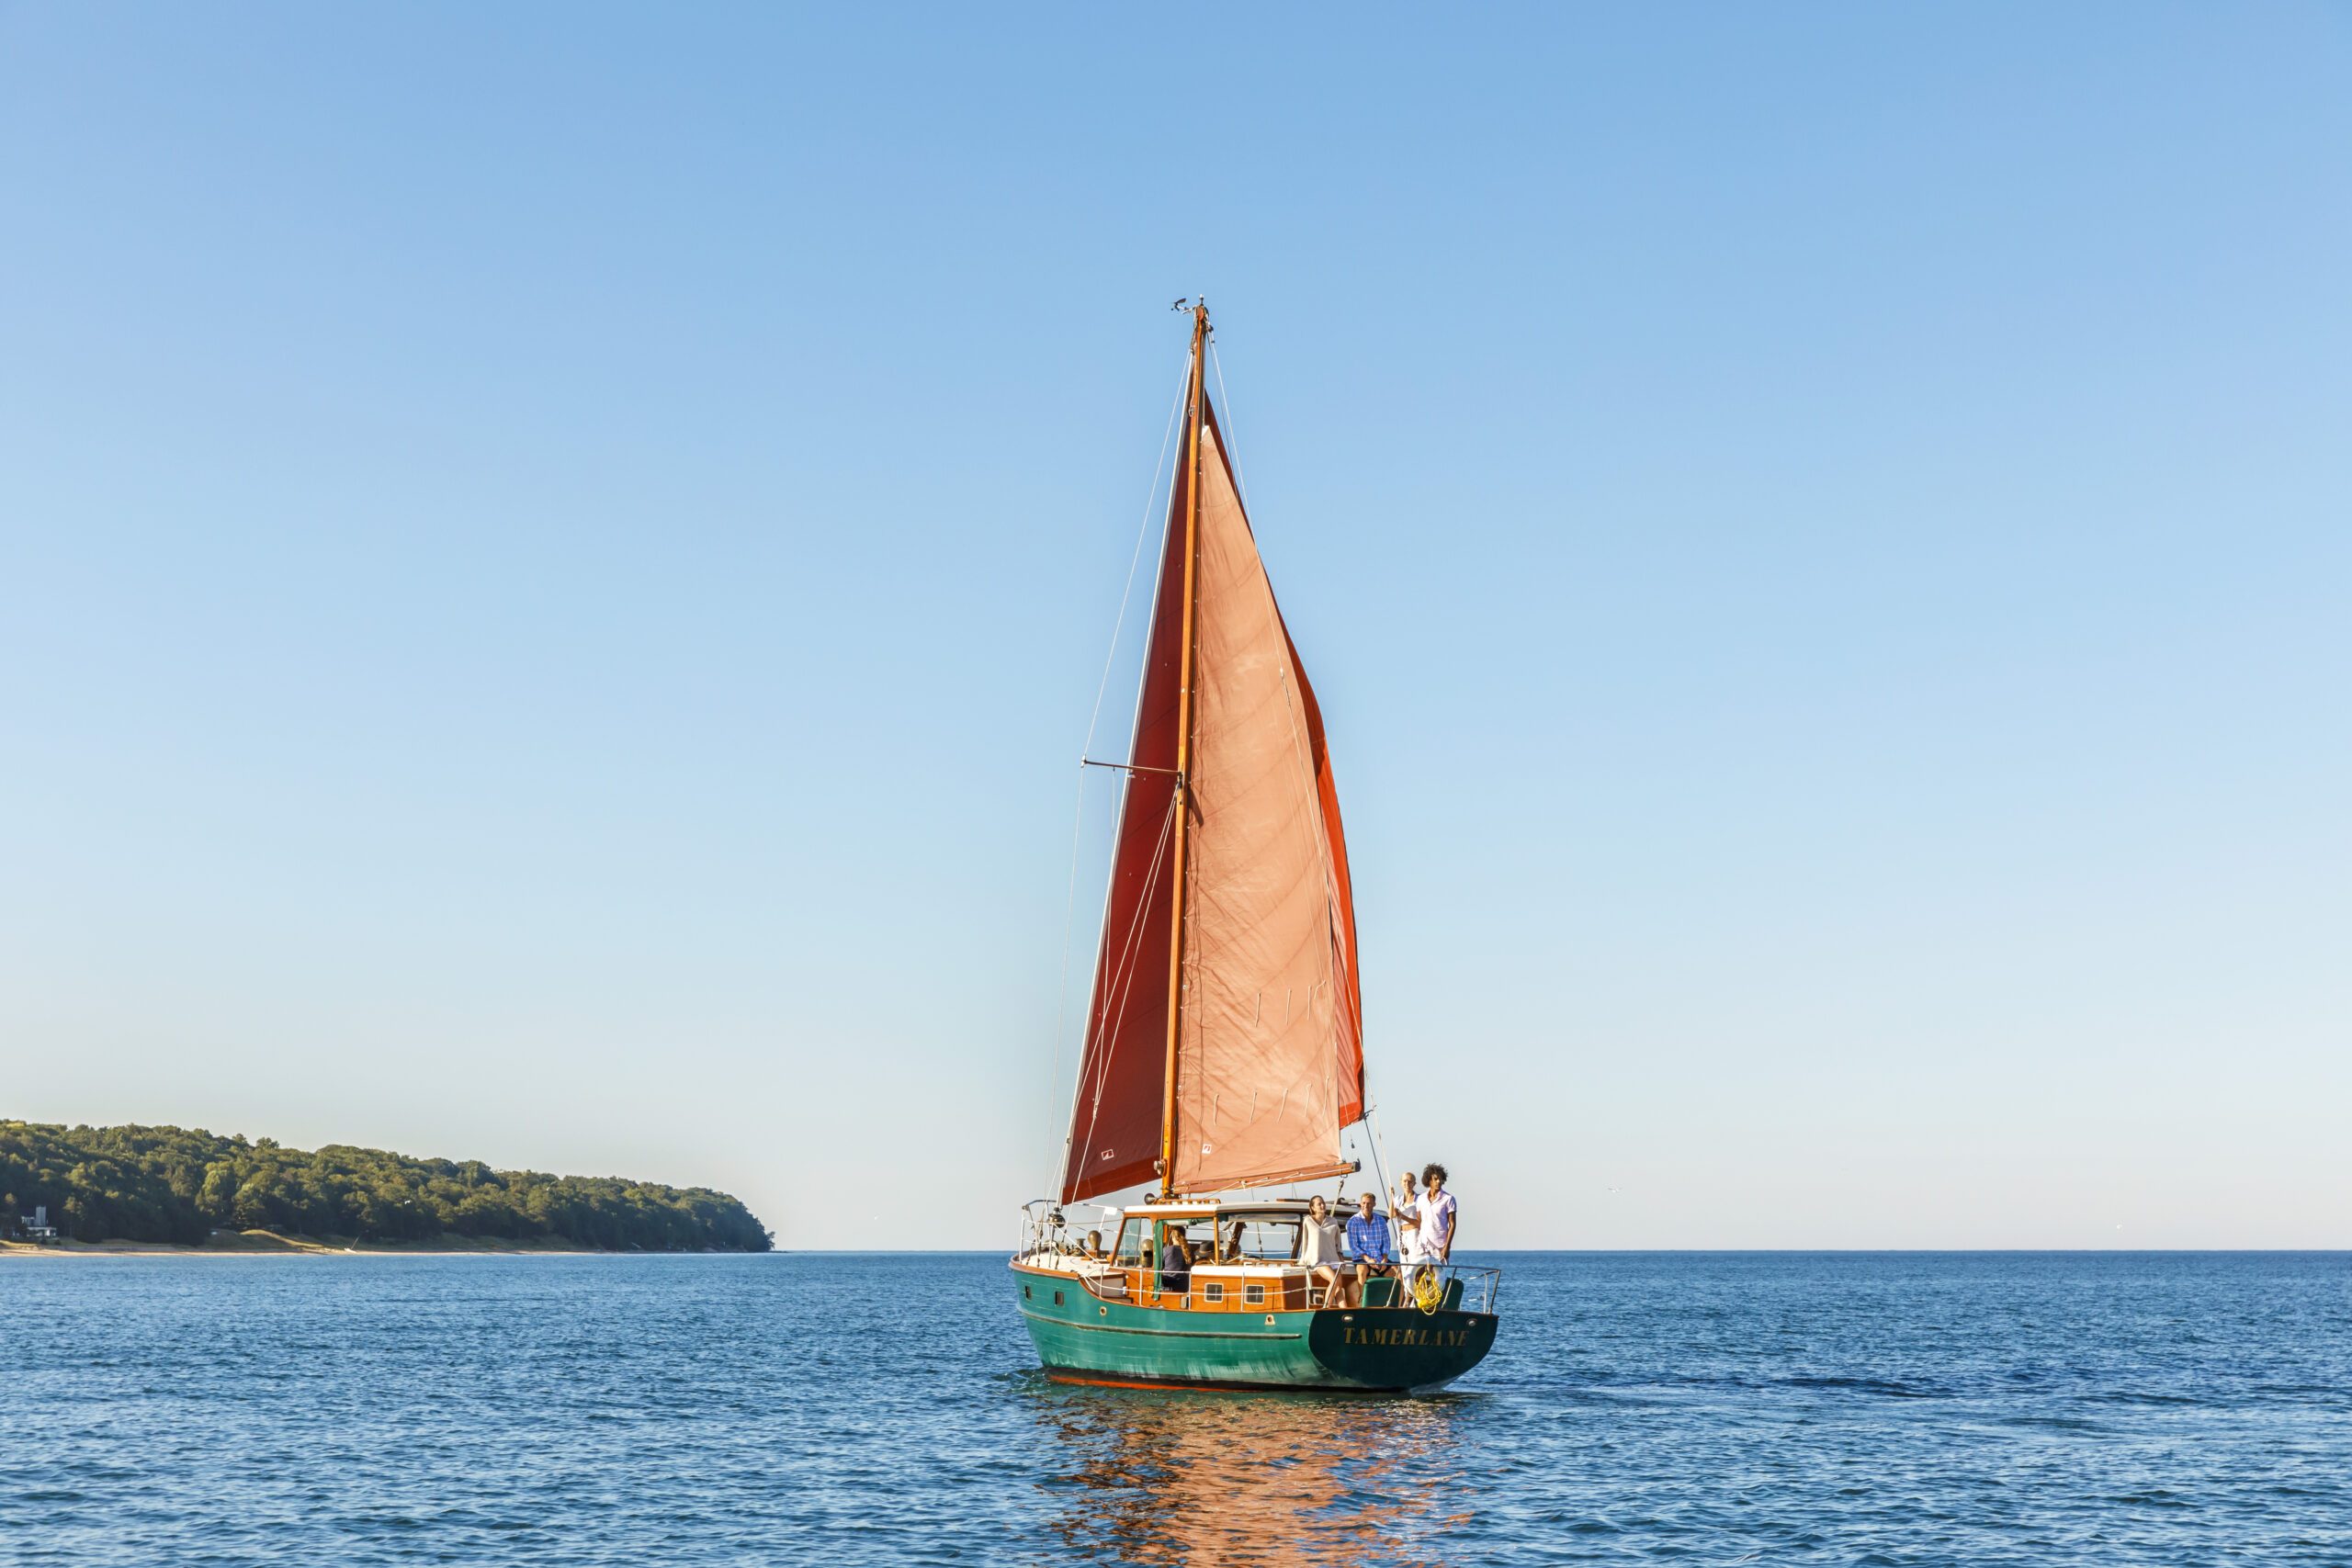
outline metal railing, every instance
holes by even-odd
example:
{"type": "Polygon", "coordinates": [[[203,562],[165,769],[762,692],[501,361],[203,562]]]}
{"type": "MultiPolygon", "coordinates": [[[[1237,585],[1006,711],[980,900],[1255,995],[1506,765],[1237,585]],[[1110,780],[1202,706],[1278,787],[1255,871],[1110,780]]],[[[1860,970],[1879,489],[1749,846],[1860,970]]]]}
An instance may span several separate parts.
{"type": "MultiPolygon", "coordinates": [[[[1491,1314],[1497,1310],[1500,1269],[1448,1263],[1402,1263],[1388,1278],[1396,1282],[1385,1295],[1386,1305],[1491,1314]]],[[[1121,1210],[1090,1205],[1062,1206],[1046,1198],[1023,1205],[1020,1241],[1013,1258],[1050,1258],[1066,1260],[1086,1258],[1082,1238],[1089,1230],[1114,1229],[1121,1210]]],[[[1074,1274],[1092,1294],[1108,1301],[1148,1302],[1159,1296],[1157,1270],[1148,1266],[1141,1293],[1135,1292],[1125,1275],[1137,1264],[1094,1254],[1105,1268],[1074,1274]]],[[[1343,1276],[1352,1277],[1351,1259],[1338,1264],[1343,1276]]],[[[1115,1235],[1105,1236],[1105,1247],[1116,1245],[1115,1235]]],[[[1259,1263],[1283,1260],[1251,1258],[1259,1263]]]]}
{"type": "Polygon", "coordinates": [[[1498,1268],[1439,1263],[1408,1264],[1401,1267],[1396,1304],[1419,1306],[1425,1311],[1446,1310],[1493,1314],[1498,1294],[1500,1271],[1498,1268]],[[1430,1288],[1419,1283],[1423,1277],[1435,1279],[1433,1304],[1430,1288]]]}
{"type": "MultiPolygon", "coordinates": [[[[1095,1205],[1061,1205],[1049,1199],[1036,1199],[1023,1205],[1015,1258],[1043,1253],[1074,1257],[1081,1255],[1084,1237],[1090,1230],[1115,1230],[1119,1209],[1095,1205]]],[[[1105,1247],[1115,1242],[1115,1235],[1105,1235],[1105,1247]]]]}
{"type": "MultiPolygon", "coordinates": [[[[1213,1305],[1238,1299],[1249,1303],[1249,1310],[1310,1311],[1324,1289],[1299,1269],[1286,1269],[1283,1274],[1213,1281],[1223,1286],[1222,1296],[1203,1295],[1207,1284],[1195,1275],[1187,1292],[1163,1291],[1157,1269],[1103,1260],[1095,1268],[1070,1270],[1068,1276],[1099,1300],[1145,1305],[1181,1303],[1190,1305],[1196,1297],[1213,1305]],[[1264,1292],[1261,1302],[1250,1302],[1246,1292],[1255,1285],[1264,1292]]],[[[1401,1272],[1367,1280],[1363,1299],[1350,1303],[1350,1310],[1389,1308],[1492,1314],[1496,1309],[1501,1270],[1494,1268],[1436,1264],[1407,1266],[1401,1272]]],[[[1353,1294],[1352,1270],[1342,1270],[1348,1292],[1353,1294]]]]}

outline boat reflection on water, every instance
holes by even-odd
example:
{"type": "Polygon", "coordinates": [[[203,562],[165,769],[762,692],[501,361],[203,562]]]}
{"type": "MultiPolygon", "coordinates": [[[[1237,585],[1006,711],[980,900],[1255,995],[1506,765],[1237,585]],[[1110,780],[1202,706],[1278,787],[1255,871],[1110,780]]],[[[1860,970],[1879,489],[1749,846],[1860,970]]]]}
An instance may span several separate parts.
{"type": "Polygon", "coordinates": [[[1444,1533],[1468,1522],[1453,1461],[1453,1427],[1469,1411],[1465,1398],[1417,1400],[1067,1387],[1038,1378],[1027,1389],[1028,1402],[1068,1455],[1059,1474],[1046,1483],[1049,1539],[1030,1543],[1045,1559],[1187,1564],[1265,1562],[1290,1563],[1424,1563],[1441,1561],[1444,1533]]]}

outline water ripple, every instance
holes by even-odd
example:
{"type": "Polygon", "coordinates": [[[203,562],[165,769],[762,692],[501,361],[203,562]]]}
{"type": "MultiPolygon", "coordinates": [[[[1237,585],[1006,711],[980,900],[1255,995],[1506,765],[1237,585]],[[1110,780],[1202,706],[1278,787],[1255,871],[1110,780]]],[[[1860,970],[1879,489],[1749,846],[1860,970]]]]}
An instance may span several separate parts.
{"type": "Polygon", "coordinates": [[[2352,1561],[2352,1271],[2340,1255],[1505,1255],[1505,1330],[1492,1359],[1452,1394],[1421,1402],[1071,1389],[1039,1377],[996,1258],[784,1256],[763,1258],[47,1258],[0,1262],[12,1365],[0,1410],[0,1559],[40,1563],[1437,1563],[2335,1564],[2352,1561]]]}

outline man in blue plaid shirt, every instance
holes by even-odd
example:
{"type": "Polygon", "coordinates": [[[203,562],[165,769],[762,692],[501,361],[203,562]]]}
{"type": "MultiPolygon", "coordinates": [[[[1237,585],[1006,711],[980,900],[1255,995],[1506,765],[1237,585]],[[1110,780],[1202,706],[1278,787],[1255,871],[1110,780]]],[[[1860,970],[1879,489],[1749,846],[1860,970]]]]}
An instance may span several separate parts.
{"type": "Polygon", "coordinates": [[[1362,1305],[1367,1279],[1376,1275],[1394,1275],[1396,1267],[1390,1257],[1388,1227],[1385,1217],[1376,1212],[1374,1194],[1367,1190],[1359,1194],[1358,1213],[1349,1218],[1345,1230],[1346,1251],[1355,1258],[1354,1305],[1362,1305]]]}

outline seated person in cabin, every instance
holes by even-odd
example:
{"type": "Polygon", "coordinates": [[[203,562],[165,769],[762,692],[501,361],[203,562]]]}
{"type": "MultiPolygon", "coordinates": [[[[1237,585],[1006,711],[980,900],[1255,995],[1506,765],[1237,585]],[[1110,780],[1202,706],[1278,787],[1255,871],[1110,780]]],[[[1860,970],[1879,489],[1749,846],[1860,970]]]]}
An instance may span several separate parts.
{"type": "Polygon", "coordinates": [[[1330,1213],[1320,1193],[1310,1198],[1306,1224],[1302,1226],[1299,1262],[1310,1271],[1310,1295],[1316,1283],[1323,1285],[1321,1306],[1329,1307],[1341,1304],[1340,1269],[1343,1226],[1330,1213]]]}
{"type": "Polygon", "coordinates": [[[1183,1295],[1188,1292],[1193,1256],[1182,1228],[1171,1225],[1168,1228],[1160,1259],[1159,1288],[1164,1294],[1183,1295]]]}
{"type": "Polygon", "coordinates": [[[1351,1305],[1362,1305],[1367,1282],[1371,1277],[1394,1275],[1396,1268],[1390,1255],[1388,1228],[1385,1218],[1377,1212],[1375,1195],[1367,1190],[1359,1195],[1357,1213],[1347,1220],[1345,1240],[1348,1251],[1355,1258],[1354,1282],[1351,1305]]]}

